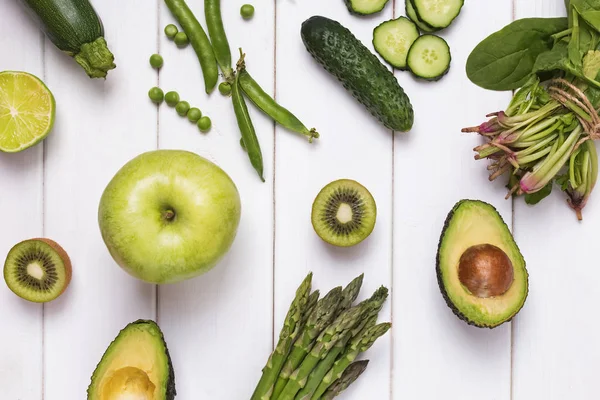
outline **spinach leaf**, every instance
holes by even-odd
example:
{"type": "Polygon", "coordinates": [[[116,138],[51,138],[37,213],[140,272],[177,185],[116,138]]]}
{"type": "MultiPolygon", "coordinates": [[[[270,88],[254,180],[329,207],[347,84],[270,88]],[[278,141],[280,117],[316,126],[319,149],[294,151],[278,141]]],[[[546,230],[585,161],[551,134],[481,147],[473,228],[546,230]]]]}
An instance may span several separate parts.
{"type": "Polygon", "coordinates": [[[543,188],[539,191],[534,193],[528,194],[525,195],[525,202],[529,205],[533,205],[537,204],[542,200],[551,194],[553,187],[553,182],[551,181],[543,188]]]}
{"type": "Polygon", "coordinates": [[[511,90],[519,88],[530,78],[537,58],[541,53],[551,50],[553,43],[551,36],[568,29],[568,23],[567,18],[529,18],[515,21],[499,31],[492,34],[477,45],[468,58],[466,69],[467,75],[472,82],[483,88],[494,90],[511,90]]]}
{"type": "Polygon", "coordinates": [[[600,0],[570,0],[570,6],[576,10],[582,18],[586,21],[596,30],[600,32],[600,0]]]}

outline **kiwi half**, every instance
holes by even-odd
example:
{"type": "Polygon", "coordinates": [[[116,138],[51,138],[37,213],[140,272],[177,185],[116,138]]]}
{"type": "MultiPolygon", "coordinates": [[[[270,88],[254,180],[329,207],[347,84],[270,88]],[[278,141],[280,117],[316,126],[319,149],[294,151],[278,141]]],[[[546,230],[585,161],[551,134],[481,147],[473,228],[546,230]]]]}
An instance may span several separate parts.
{"type": "Polygon", "coordinates": [[[375,200],[369,191],[359,183],[353,180],[342,179],[330,183],[321,190],[314,201],[312,209],[312,224],[317,234],[326,242],[336,246],[347,247],[358,244],[370,235],[375,226],[377,213],[375,200]]]}
{"type": "Polygon", "coordinates": [[[20,297],[26,300],[39,303],[49,302],[62,294],[70,283],[72,271],[70,258],[62,247],[50,239],[38,238],[24,241],[14,246],[9,252],[4,267],[4,278],[10,290],[20,297]]]}

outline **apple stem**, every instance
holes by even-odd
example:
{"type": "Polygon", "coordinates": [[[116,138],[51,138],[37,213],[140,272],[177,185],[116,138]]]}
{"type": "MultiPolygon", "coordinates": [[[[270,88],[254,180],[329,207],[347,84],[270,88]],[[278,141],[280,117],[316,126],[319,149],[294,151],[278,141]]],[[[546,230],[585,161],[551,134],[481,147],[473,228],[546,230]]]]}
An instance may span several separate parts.
{"type": "Polygon", "coordinates": [[[173,220],[175,217],[175,212],[172,210],[166,210],[164,214],[164,219],[169,222],[173,220]]]}

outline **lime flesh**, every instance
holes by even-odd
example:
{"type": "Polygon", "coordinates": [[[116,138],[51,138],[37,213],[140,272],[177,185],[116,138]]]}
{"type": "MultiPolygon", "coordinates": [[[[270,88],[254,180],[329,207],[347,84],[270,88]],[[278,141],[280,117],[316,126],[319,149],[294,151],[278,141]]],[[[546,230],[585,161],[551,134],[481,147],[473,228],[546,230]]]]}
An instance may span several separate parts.
{"type": "Polygon", "coordinates": [[[43,140],[50,132],[54,124],[55,112],[55,100],[51,92],[40,79],[26,72],[0,71],[0,151],[12,153],[18,152],[33,146],[43,140]]]}

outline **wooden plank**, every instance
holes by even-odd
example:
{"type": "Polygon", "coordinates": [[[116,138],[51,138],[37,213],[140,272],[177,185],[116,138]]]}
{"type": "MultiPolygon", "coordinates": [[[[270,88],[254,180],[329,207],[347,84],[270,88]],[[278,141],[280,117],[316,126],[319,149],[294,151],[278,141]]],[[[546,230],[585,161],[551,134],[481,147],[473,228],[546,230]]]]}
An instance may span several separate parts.
{"type": "Polygon", "coordinates": [[[109,73],[107,80],[90,80],[76,63],[46,42],[48,83],[54,88],[58,110],[54,137],[48,139],[46,181],[46,234],[61,243],[71,256],[73,263],[73,280],[67,293],[46,308],[46,351],[45,400],[83,399],[94,369],[108,345],[126,324],[140,318],[155,318],[155,287],[136,280],[117,267],[103,244],[97,223],[97,208],[102,191],[119,168],[133,157],[156,146],[156,110],[147,97],[147,90],[155,84],[156,74],[148,64],[148,58],[156,49],[156,3],[149,4],[146,0],[119,1],[111,0],[93,2],[104,23],[108,44],[116,56],[117,69],[109,73]]]}
{"type": "MultiPolygon", "coordinates": [[[[185,399],[202,398],[224,400],[249,398],[258,379],[258,375],[271,348],[272,320],[273,200],[273,124],[249,105],[263,152],[266,183],[260,181],[239,144],[240,135],[230,99],[220,95],[217,89],[209,97],[205,93],[200,66],[192,48],[179,49],[160,32],[161,52],[165,59],[165,65],[160,74],[160,85],[166,91],[175,90],[193,106],[198,107],[213,120],[213,129],[205,135],[186,119],[178,116],[174,110],[164,105],[160,108],[160,147],[191,150],[219,164],[231,177],[238,187],[242,202],[242,217],[237,237],[230,252],[216,268],[204,276],[176,285],[159,287],[159,320],[169,342],[177,376],[178,398],[185,399]]],[[[242,20],[239,11],[244,1],[236,0],[223,7],[224,24],[229,38],[234,62],[238,59],[238,47],[242,46],[247,55],[248,69],[265,90],[272,91],[274,72],[274,2],[257,5],[255,17],[247,23],[242,20]]],[[[160,29],[174,20],[164,4],[160,13],[160,29]]],[[[202,1],[189,3],[204,27],[205,23],[202,1]]]]}
{"type": "MultiPolygon", "coordinates": [[[[600,344],[597,338],[597,321],[592,317],[596,312],[596,306],[600,301],[600,273],[596,267],[595,248],[591,243],[600,231],[596,223],[600,218],[600,200],[597,192],[592,195],[584,212],[584,221],[579,223],[565,202],[565,196],[557,189],[553,194],[535,207],[529,207],[521,200],[515,200],[515,230],[516,238],[527,262],[530,278],[530,292],[526,305],[514,322],[514,400],[523,400],[532,398],[586,400],[596,397],[596,375],[593,370],[600,358],[600,344]]],[[[559,16],[565,15],[563,0],[516,0],[516,18],[559,16]]]]}
{"type": "MultiPolygon", "coordinates": [[[[0,317],[2,324],[0,331],[0,391],[5,399],[38,400],[42,393],[42,330],[43,306],[25,301],[14,295],[2,281],[0,285],[0,317]]],[[[14,154],[0,154],[0,209],[5,210],[0,237],[0,254],[3,258],[13,245],[23,240],[43,235],[43,144],[20,153],[14,154]]],[[[17,70],[29,72],[43,79],[44,71],[41,33],[17,2],[5,2],[0,7],[0,53],[5,55],[0,62],[0,70],[17,70]],[[21,48],[28,48],[26,52],[21,48]]]]}
{"type": "Polygon", "coordinates": [[[490,13],[488,2],[468,2],[451,28],[440,33],[450,44],[453,58],[450,73],[437,83],[418,82],[405,73],[396,74],[414,103],[416,117],[413,130],[408,134],[395,136],[394,271],[394,321],[396,329],[394,347],[394,399],[481,399],[508,400],[510,396],[510,323],[490,331],[471,327],[458,320],[447,307],[439,291],[435,271],[435,258],[438,242],[446,215],[457,201],[464,198],[485,200],[496,206],[509,226],[511,222],[511,202],[504,200],[505,190],[502,182],[489,184],[484,161],[474,162],[472,149],[482,141],[476,135],[460,135],[461,127],[482,123],[487,113],[506,107],[510,95],[482,90],[468,81],[464,67],[470,51],[486,36],[512,20],[512,5],[510,0],[494,2],[494,12],[490,13]]]}
{"type": "MultiPolygon", "coordinates": [[[[361,41],[370,47],[372,30],[377,24],[392,17],[392,2],[381,14],[365,19],[350,15],[342,1],[313,1],[279,2],[277,24],[277,100],[292,111],[310,127],[316,126],[322,137],[310,145],[305,139],[278,127],[276,134],[277,144],[275,282],[275,334],[279,331],[295,290],[308,271],[314,271],[314,286],[324,293],[335,286],[344,285],[360,273],[365,273],[365,282],[361,298],[367,297],[380,285],[391,286],[392,180],[392,133],[383,127],[331,76],[308,55],[300,37],[300,27],[303,21],[314,15],[323,15],[337,20],[354,32],[361,41]],[[349,178],[358,181],[371,191],[377,203],[378,217],[375,229],[371,236],[362,243],[352,248],[336,248],[325,243],[317,236],[311,225],[311,205],[316,195],[327,183],[342,178],[349,178]]],[[[390,366],[391,334],[387,334],[365,356],[372,360],[366,373],[344,398],[350,399],[388,399],[390,390],[390,366]]],[[[381,321],[390,319],[390,301],[381,314],[381,321]]]]}

